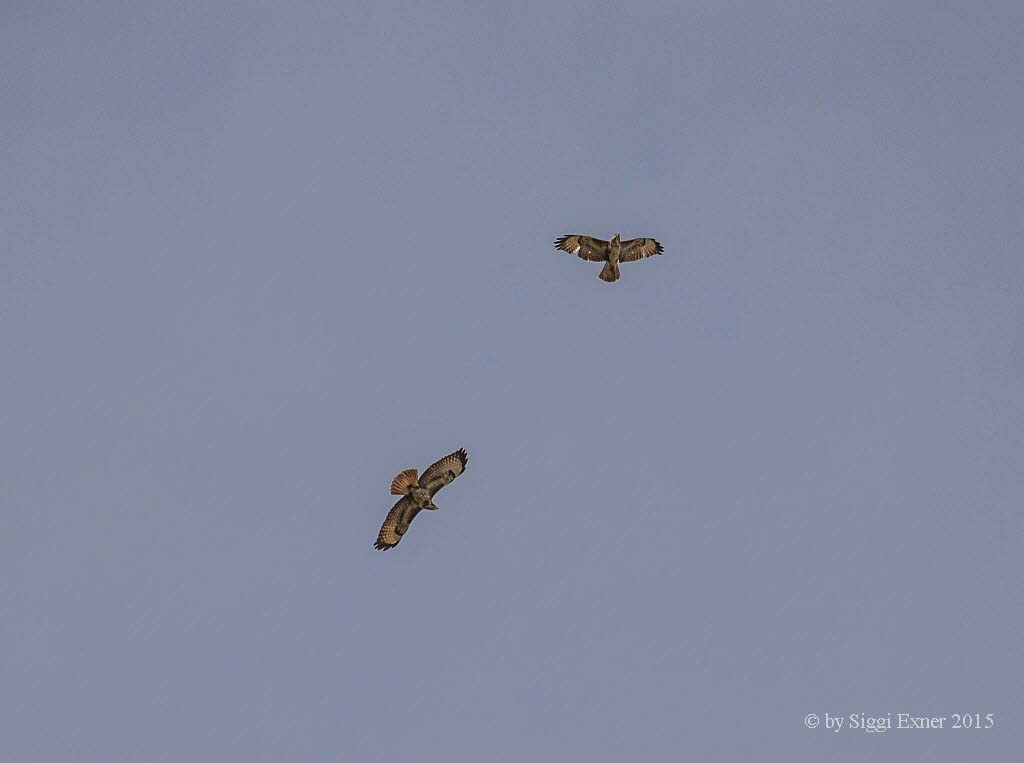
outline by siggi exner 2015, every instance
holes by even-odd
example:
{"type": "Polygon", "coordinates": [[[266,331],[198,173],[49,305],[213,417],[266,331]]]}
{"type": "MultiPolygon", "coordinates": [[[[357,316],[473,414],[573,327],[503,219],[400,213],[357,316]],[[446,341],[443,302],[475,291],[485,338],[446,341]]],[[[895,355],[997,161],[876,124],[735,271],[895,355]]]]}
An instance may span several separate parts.
{"type": "Polygon", "coordinates": [[[967,713],[954,713],[944,716],[934,716],[900,712],[895,713],[889,712],[882,715],[873,715],[865,713],[855,713],[848,715],[836,715],[826,712],[823,718],[813,713],[805,716],[804,723],[809,728],[822,727],[837,733],[846,729],[864,731],[870,733],[883,733],[891,730],[916,729],[920,730],[933,729],[987,729],[995,726],[995,714],[967,713]]]}

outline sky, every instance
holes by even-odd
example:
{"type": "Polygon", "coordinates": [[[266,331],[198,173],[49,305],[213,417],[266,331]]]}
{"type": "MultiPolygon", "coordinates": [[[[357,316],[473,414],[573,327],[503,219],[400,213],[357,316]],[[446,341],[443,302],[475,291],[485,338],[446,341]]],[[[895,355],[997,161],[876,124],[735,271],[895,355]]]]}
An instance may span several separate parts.
{"type": "Polygon", "coordinates": [[[0,473],[0,759],[13,763],[213,761],[830,761],[1019,761],[1022,712],[1024,377],[1023,6],[932,2],[374,2],[5,3],[0,10],[0,231],[0,473]],[[469,468],[388,554],[372,549],[395,475],[465,446],[469,468]],[[601,283],[598,266],[552,248],[560,234],[658,238],[666,254],[623,266],[619,283],[601,283]],[[946,718],[943,729],[897,729],[897,714],[946,718]],[[992,729],[953,729],[953,714],[994,714],[992,729]],[[850,716],[893,719],[884,733],[849,728],[850,716]]]}

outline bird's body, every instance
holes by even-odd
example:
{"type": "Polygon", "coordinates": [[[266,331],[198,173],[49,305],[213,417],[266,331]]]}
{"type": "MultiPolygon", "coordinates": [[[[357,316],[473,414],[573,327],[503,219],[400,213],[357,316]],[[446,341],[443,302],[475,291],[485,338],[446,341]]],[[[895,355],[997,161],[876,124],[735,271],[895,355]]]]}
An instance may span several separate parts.
{"type": "Polygon", "coordinates": [[[582,259],[597,262],[604,262],[605,266],[599,274],[600,279],[610,283],[620,279],[619,262],[630,262],[658,254],[663,254],[663,246],[652,238],[640,238],[621,241],[618,233],[610,241],[577,234],[563,236],[555,241],[556,248],[576,255],[582,259]]]}
{"type": "Polygon", "coordinates": [[[621,245],[620,236],[617,232],[609,242],[607,257],[607,263],[598,277],[607,282],[613,282],[620,277],[618,265],[621,255],[621,245]]]}
{"type": "Polygon", "coordinates": [[[432,503],[430,494],[426,489],[417,485],[411,489],[408,495],[417,506],[422,509],[436,509],[437,507],[432,503]]]}
{"type": "Polygon", "coordinates": [[[391,493],[402,496],[389,512],[380,530],[377,540],[374,545],[378,550],[388,550],[399,543],[416,515],[423,509],[434,510],[438,508],[433,502],[433,498],[440,489],[451,482],[463,472],[468,461],[468,455],[463,448],[437,461],[419,475],[416,469],[406,469],[395,477],[391,485],[391,493]]]}

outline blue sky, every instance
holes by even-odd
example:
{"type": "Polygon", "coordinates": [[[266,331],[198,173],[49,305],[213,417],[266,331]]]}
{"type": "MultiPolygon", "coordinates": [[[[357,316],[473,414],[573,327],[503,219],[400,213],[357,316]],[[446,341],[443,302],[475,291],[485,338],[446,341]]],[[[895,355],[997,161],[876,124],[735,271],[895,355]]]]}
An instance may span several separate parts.
{"type": "Polygon", "coordinates": [[[1018,4],[850,3],[375,3],[6,5],[0,30],[3,103],[0,288],[3,514],[0,518],[2,734],[9,761],[499,761],[548,760],[1011,761],[1021,748],[1021,474],[1024,450],[1020,44],[1024,13],[1018,4]],[[392,553],[372,550],[393,475],[465,446],[470,466],[392,553]],[[995,729],[835,733],[802,725],[808,715],[995,713],[995,729]],[[616,285],[597,280],[598,267],[552,249],[559,234],[655,236],[666,255],[625,266],[616,285]]]}

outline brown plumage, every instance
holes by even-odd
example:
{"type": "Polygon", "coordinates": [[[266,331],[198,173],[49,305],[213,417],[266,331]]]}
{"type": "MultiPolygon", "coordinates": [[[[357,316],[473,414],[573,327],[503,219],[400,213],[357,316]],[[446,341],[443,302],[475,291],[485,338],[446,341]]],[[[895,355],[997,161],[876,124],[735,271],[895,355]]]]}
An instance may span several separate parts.
{"type": "Polygon", "coordinates": [[[618,233],[609,241],[577,234],[561,236],[555,243],[556,248],[576,255],[582,259],[595,262],[604,262],[605,266],[599,274],[600,279],[610,283],[620,279],[619,263],[631,262],[651,256],[663,254],[663,246],[652,238],[640,238],[621,241],[618,233]]]}
{"type": "Polygon", "coordinates": [[[416,515],[423,509],[434,510],[438,508],[433,502],[433,498],[441,488],[450,483],[463,472],[468,461],[468,455],[464,448],[442,458],[430,466],[417,478],[417,469],[407,469],[399,473],[391,483],[391,493],[402,496],[389,512],[381,528],[374,547],[379,550],[390,550],[399,543],[416,515]]]}

